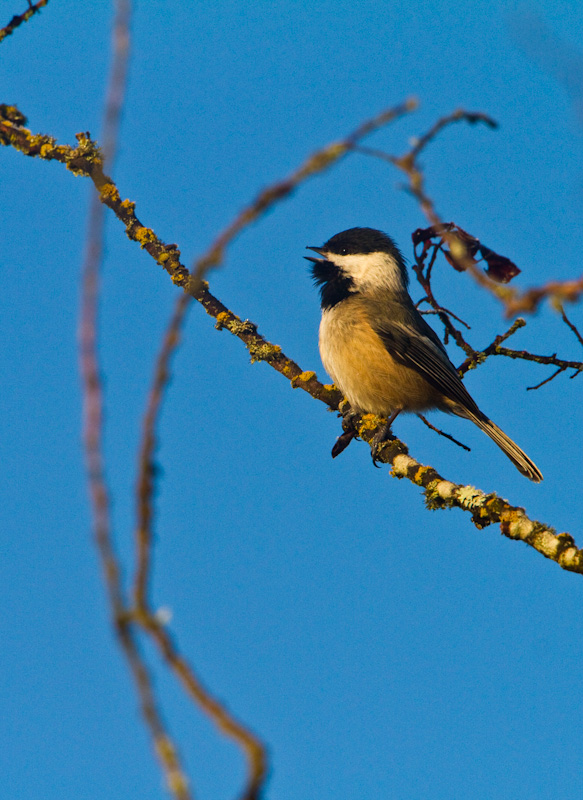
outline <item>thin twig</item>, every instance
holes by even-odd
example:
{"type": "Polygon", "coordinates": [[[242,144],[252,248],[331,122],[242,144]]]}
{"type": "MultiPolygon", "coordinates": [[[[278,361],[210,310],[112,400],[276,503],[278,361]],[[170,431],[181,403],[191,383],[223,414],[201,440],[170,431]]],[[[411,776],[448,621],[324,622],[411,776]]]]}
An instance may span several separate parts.
{"type": "Polygon", "coordinates": [[[445,329],[445,343],[448,344],[448,337],[451,336],[459,347],[470,357],[474,351],[470,344],[466,341],[461,331],[452,324],[451,317],[470,330],[471,328],[467,323],[439,303],[435,297],[431,283],[431,275],[436,258],[442,247],[442,240],[436,243],[426,240],[421,253],[414,247],[415,261],[413,268],[418,281],[425,292],[425,297],[419,302],[427,302],[432,308],[434,313],[438,315],[445,329]],[[425,267],[425,260],[430,249],[432,251],[427,267],[425,267]]]}
{"type": "Polygon", "coordinates": [[[499,354],[500,344],[514,334],[518,330],[526,325],[526,321],[521,318],[517,318],[512,324],[506,332],[496,336],[492,343],[481,351],[474,350],[472,354],[462,363],[458,369],[459,374],[463,376],[467,371],[474,368],[479,364],[484,362],[489,355],[499,354]]]}
{"type": "Polygon", "coordinates": [[[565,311],[563,306],[561,305],[560,309],[562,318],[566,325],[570,328],[577,338],[580,344],[583,346],[583,337],[574,324],[568,319],[565,311]]]}
{"type": "MultiPolygon", "coordinates": [[[[419,301],[418,306],[425,302],[432,306],[433,312],[423,312],[437,314],[444,324],[446,331],[446,344],[448,335],[452,336],[460,348],[464,350],[467,357],[458,370],[461,375],[481,364],[492,354],[530,361],[537,363],[558,366],[558,371],[537,385],[529,388],[529,390],[537,389],[554,379],[559,374],[567,369],[575,369],[574,377],[583,370],[583,362],[569,361],[558,358],[556,353],[550,356],[534,354],[524,350],[520,351],[501,347],[501,343],[527,324],[523,318],[517,318],[505,333],[496,336],[492,343],[482,350],[477,350],[470,345],[461,333],[445,315],[452,316],[460,323],[469,326],[442,306],[435,298],[429,277],[436,255],[442,248],[442,240],[432,242],[433,236],[442,236],[444,230],[449,230],[455,227],[452,222],[426,231],[417,231],[412,235],[416,245],[423,240],[423,247],[420,253],[415,245],[415,262],[413,269],[421,286],[425,292],[425,296],[419,301]],[[425,261],[430,250],[432,251],[429,264],[426,268],[425,261]]],[[[579,339],[580,333],[567,318],[562,308],[563,319],[579,339]]]]}
{"type": "Polygon", "coordinates": [[[262,215],[274,205],[290,195],[297,187],[307,179],[330,168],[354,148],[359,141],[384,126],[417,108],[417,102],[413,97],[399,105],[385,110],[373,118],[363,123],[343,140],[331,143],[313,153],[306,161],[287,178],[277,182],[264,189],[250,205],[243,209],[235,219],[215,240],[210,247],[195,263],[192,270],[194,285],[202,280],[210,269],[218,267],[223,261],[226,248],[241,231],[262,215]]]}
{"type": "MultiPolygon", "coordinates": [[[[430,280],[428,278],[429,268],[424,268],[425,259],[429,248],[434,248],[430,263],[432,267],[435,253],[441,248],[441,242],[431,245],[427,239],[424,243],[423,251],[419,254],[415,252],[416,262],[413,268],[422,287],[427,295],[418,303],[426,302],[430,304],[433,310],[443,321],[446,329],[446,343],[448,334],[452,335],[458,345],[468,356],[458,369],[460,376],[484,362],[491,355],[505,356],[510,358],[525,360],[541,364],[558,366],[558,370],[551,376],[535,386],[527,387],[529,391],[540,388],[568,369],[575,369],[575,374],[571,378],[583,371],[583,362],[569,361],[558,358],[556,353],[550,356],[534,354],[524,350],[518,351],[500,345],[518,330],[526,325],[526,321],[520,317],[515,320],[505,333],[496,336],[492,343],[482,350],[476,350],[467,342],[458,329],[447,319],[442,315],[451,313],[438,303],[433,293],[430,280]]],[[[579,332],[566,317],[564,310],[562,310],[564,320],[579,338],[579,332]]],[[[452,314],[461,324],[466,324],[459,318],[452,314]]]]}
{"type": "Polygon", "coordinates": [[[492,351],[492,355],[502,355],[510,358],[530,361],[541,364],[551,365],[559,367],[563,370],[568,369],[580,370],[583,369],[583,362],[567,360],[558,358],[556,353],[550,356],[546,356],[532,353],[523,350],[519,351],[501,347],[497,347],[492,351]]]}
{"type": "Polygon", "coordinates": [[[470,124],[481,123],[492,129],[498,129],[498,124],[493,118],[486,114],[481,112],[469,112],[462,109],[459,109],[439,119],[425,134],[418,138],[411,150],[410,155],[413,160],[416,160],[422,151],[437,135],[440,131],[449,125],[464,121],[470,124]]]}
{"type": "Polygon", "coordinates": [[[167,665],[176,675],[190,696],[223,733],[234,739],[246,755],[248,766],[248,778],[246,788],[241,796],[242,800],[253,800],[258,796],[267,772],[267,760],[265,748],[258,738],[245,726],[236,720],[223,704],[219,703],[196,675],[186,659],[179,654],[176,646],[150,606],[148,592],[151,570],[153,476],[155,472],[153,460],[156,444],[155,430],[164,391],[167,385],[169,376],[169,362],[179,343],[180,331],[191,299],[189,295],[183,294],[175,308],[157,360],[153,385],[148,400],[147,410],[144,418],[142,442],[140,449],[137,494],[138,499],[136,541],[137,560],[133,591],[135,607],[132,617],[157,644],[167,665]]]}
{"type": "Polygon", "coordinates": [[[195,674],[188,662],[179,652],[170,635],[154,614],[146,608],[136,609],[135,619],[149,634],[158,647],[164,660],[176,675],[189,695],[223,733],[233,739],[241,747],[247,758],[248,772],[247,783],[243,792],[240,796],[240,800],[257,800],[260,795],[267,772],[267,761],[265,748],[261,741],[245,726],[238,722],[222,703],[218,702],[195,674]]]}
{"type": "MultiPolygon", "coordinates": [[[[83,271],[83,286],[80,328],[81,362],[84,390],[84,437],[90,489],[93,501],[94,531],[105,577],[108,596],[117,636],[133,676],[145,722],[150,732],[158,759],[163,769],[168,787],[177,800],[191,800],[187,779],[181,766],[177,750],[166,730],[156,703],[151,676],[132,632],[121,581],[121,571],[112,540],[109,491],[106,483],[103,450],[103,393],[97,347],[97,324],[99,289],[99,278],[104,246],[104,208],[97,193],[91,195],[87,240],[87,249],[83,271]]],[[[131,14],[131,0],[117,0],[112,35],[112,66],[105,103],[104,124],[104,157],[110,165],[114,161],[121,115],[125,93],[129,55],[129,26],[131,14]]]]}
{"type": "Polygon", "coordinates": [[[527,391],[531,391],[536,390],[549,383],[560,374],[565,371],[566,367],[559,367],[551,376],[542,381],[536,385],[527,387],[527,391]]]}
{"type": "MultiPolygon", "coordinates": [[[[471,326],[462,319],[448,308],[442,306],[438,306],[438,308],[420,312],[424,315],[438,315],[445,314],[449,317],[454,319],[461,324],[468,330],[471,330],[471,326]]],[[[416,305],[417,309],[424,302],[430,302],[428,298],[424,296],[416,305]]]]}
{"type": "Polygon", "coordinates": [[[113,165],[116,155],[119,131],[126,92],[130,52],[130,23],[132,11],[131,0],[115,0],[115,15],[112,31],[112,61],[111,72],[105,102],[103,126],[103,151],[104,161],[109,165],[113,165]]]}
{"type": "Polygon", "coordinates": [[[152,387],[149,394],[146,412],[144,416],[142,439],[139,450],[137,487],[136,564],[133,593],[135,606],[139,608],[146,608],[148,601],[148,585],[150,578],[153,510],[152,506],[154,487],[155,466],[153,462],[156,445],[156,426],[164,391],[169,379],[169,363],[179,343],[180,333],[191,297],[183,293],[179,298],[180,302],[176,305],[163,340],[163,344],[157,359],[152,387]]]}
{"type": "Polygon", "coordinates": [[[118,619],[124,610],[119,566],[112,544],[109,491],[106,482],[103,455],[103,393],[97,347],[97,325],[99,286],[99,270],[103,252],[103,210],[98,196],[92,193],[88,224],[86,252],[83,269],[81,308],[79,327],[80,364],[83,386],[83,433],[89,485],[93,509],[93,525],[97,544],[102,563],[114,619],[118,619]]]}
{"type": "Polygon", "coordinates": [[[449,434],[431,424],[422,414],[418,413],[417,416],[422,420],[424,424],[439,435],[444,437],[451,441],[466,451],[471,452],[471,448],[460,442],[449,434]]]}
{"type": "Polygon", "coordinates": [[[133,618],[157,644],[166,663],[201,710],[206,713],[221,732],[233,739],[246,755],[248,778],[241,800],[253,800],[258,797],[267,773],[267,754],[264,746],[251,730],[235,719],[225,706],[217,701],[203,684],[185,658],[179,654],[176,646],[150,606],[148,592],[151,570],[151,559],[154,479],[155,469],[153,461],[156,444],[156,426],[164,391],[169,381],[169,362],[179,343],[180,332],[191,298],[188,294],[181,294],[164,337],[163,344],[157,359],[154,381],[149,396],[144,420],[138,467],[137,496],[136,565],[133,591],[135,607],[133,618]]]}

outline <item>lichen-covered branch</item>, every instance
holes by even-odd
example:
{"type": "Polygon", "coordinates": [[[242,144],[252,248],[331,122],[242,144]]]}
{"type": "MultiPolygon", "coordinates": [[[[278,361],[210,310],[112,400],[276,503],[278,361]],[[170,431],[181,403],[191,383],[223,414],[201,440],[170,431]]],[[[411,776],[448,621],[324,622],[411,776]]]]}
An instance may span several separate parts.
{"type": "MultiPolygon", "coordinates": [[[[456,484],[443,478],[433,467],[423,465],[410,456],[405,445],[399,439],[391,439],[384,445],[379,460],[392,465],[392,474],[398,478],[406,478],[424,489],[426,505],[430,509],[458,508],[471,514],[472,521],[479,530],[493,524],[498,524],[503,535],[510,539],[521,540],[549,559],[554,561],[566,570],[583,574],[583,549],[578,549],[572,536],[567,533],[557,534],[555,530],[546,524],[530,519],[523,508],[512,505],[495,493],[487,494],[470,485],[456,484]]],[[[355,424],[359,434],[366,442],[371,442],[377,427],[377,418],[372,415],[363,415],[355,424]]]]}
{"type": "Polygon", "coordinates": [[[8,24],[4,27],[0,29],[0,42],[13,33],[15,29],[28,20],[34,15],[38,13],[42,7],[46,6],[49,0],[37,0],[39,1],[33,4],[29,3],[29,8],[20,15],[14,15],[8,24]]]}
{"type": "Polygon", "coordinates": [[[469,485],[455,484],[442,478],[433,468],[424,466],[408,455],[398,454],[392,461],[392,474],[399,478],[407,478],[418,485],[423,487],[427,506],[431,509],[450,508],[456,507],[471,513],[472,521],[477,528],[481,529],[491,524],[499,524],[502,534],[508,538],[525,542],[547,558],[553,560],[566,570],[583,574],[583,550],[578,549],[572,536],[567,533],[557,534],[555,530],[545,524],[530,519],[523,508],[510,505],[508,502],[494,493],[487,494],[469,485]]]}
{"type": "MultiPolygon", "coordinates": [[[[583,552],[577,548],[570,534],[556,534],[552,528],[530,519],[522,509],[512,506],[494,494],[485,494],[471,487],[455,484],[445,480],[433,468],[424,466],[410,457],[405,444],[394,438],[384,444],[378,460],[393,464],[393,474],[424,487],[429,508],[457,507],[471,513],[474,524],[479,528],[498,523],[504,535],[514,539],[520,539],[565,569],[583,574],[583,552]]],[[[128,236],[141,244],[154,259],[168,271],[174,282],[189,290],[188,272],[179,260],[179,253],[174,245],[165,245],[152,231],[141,224],[135,214],[135,205],[129,201],[122,201],[116,188],[108,178],[104,180],[101,166],[95,163],[99,156],[97,148],[85,133],[79,137],[79,148],[60,147],[49,137],[36,137],[6,117],[0,106],[0,143],[11,144],[26,154],[57,159],[78,174],[85,174],[92,178],[101,196],[103,186],[108,187],[102,198],[125,226],[128,236]]],[[[257,332],[256,326],[247,320],[242,320],[215,298],[205,284],[189,292],[216,321],[217,328],[225,328],[242,340],[250,351],[252,361],[263,360],[287,378],[293,386],[302,389],[335,410],[343,398],[336,387],[320,384],[314,372],[305,372],[282,352],[280,347],[269,342],[257,332]]],[[[372,415],[364,415],[354,421],[359,436],[369,443],[383,421],[372,415]]],[[[9,115],[20,114],[16,109],[9,109],[9,115]]]]}
{"type": "Polygon", "coordinates": [[[180,263],[180,253],[174,244],[166,245],[154,234],[153,230],[142,225],[135,215],[135,204],[128,200],[122,200],[117,188],[111,179],[105,174],[102,153],[88,133],[77,133],[77,147],[58,145],[53,137],[40,134],[34,134],[25,127],[26,119],[15,106],[0,105],[0,144],[12,146],[26,156],[58,161],[75,175],[89,177],[93,181],[101,202],[112,210],[124,225],[128,238],[139,243],[169,274],[176,285],[185,286],[189,279],[189,273],[186,267],[180,263]]]}

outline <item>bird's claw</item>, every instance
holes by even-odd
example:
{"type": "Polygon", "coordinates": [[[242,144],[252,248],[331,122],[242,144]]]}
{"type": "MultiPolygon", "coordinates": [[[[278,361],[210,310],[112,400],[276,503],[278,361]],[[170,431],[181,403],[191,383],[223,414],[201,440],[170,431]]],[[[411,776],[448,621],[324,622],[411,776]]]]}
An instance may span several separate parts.
{"type": "Polygon", "coordinates": [[[371,447],[371,453],[373,465],[376,468],[380,468],[377,462],[379,461],[382,451],[382,447],[385,440],[385,436],[380,436],[379,433],[383,434],[385,430],[382,430],[374,436],[372,440],[371,447]]]}
{"type": "Polygon", "coordinates": [[[373,437],[371,443],[371,452],[373,464],[376,468],[380,468],[377,463],[380,459],[384,443],[386,442],[388,438],[394,438],[391,429],[392,424],[398,413],[396,414],[392,414],[383,426],[373,437]]]}

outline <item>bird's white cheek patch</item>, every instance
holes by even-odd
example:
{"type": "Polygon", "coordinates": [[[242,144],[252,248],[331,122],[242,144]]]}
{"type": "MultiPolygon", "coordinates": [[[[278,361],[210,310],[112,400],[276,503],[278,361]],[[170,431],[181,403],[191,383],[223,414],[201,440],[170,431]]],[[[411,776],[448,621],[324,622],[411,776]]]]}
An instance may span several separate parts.
{"type": "Polygon", "coordinates": [[[396,261],[391,255],[381,252],[376,253],[349,255],[330,255],[329,258],[342,269],[344,273],[351,277],[357,289],[361,290],[370,287],[389,289],[396,292],[402,290],[402,279],[400,269],[396,261]]]}

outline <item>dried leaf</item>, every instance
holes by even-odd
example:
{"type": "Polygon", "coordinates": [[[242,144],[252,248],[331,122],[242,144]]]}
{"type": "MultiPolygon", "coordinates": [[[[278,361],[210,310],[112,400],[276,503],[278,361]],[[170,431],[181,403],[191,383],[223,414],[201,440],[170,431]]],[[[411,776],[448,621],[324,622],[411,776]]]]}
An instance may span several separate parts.
{"type": "Polygon", "coordinates": [[[443,223],[445,224],[417,229],[413,232],[412,237],[413,245],[416,246],[421,243],[427,242],[436,237],[442,238],[442,233],[445,231],[450,231],[456,227],[454,223],[443,223]]]}
{"type": "Polygon", "coordinates": [[[500,255],[483,245],[480,245],[479,250],[483,258],[487,262],[486,274],[493,280],[500,283],[509,283],[520,271],[516,264],[506,257],[500,255]]]}

